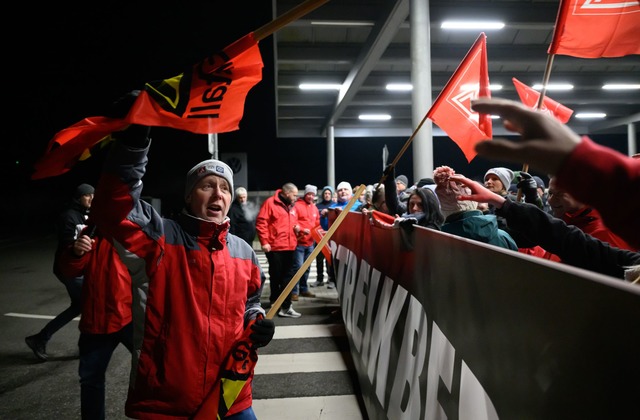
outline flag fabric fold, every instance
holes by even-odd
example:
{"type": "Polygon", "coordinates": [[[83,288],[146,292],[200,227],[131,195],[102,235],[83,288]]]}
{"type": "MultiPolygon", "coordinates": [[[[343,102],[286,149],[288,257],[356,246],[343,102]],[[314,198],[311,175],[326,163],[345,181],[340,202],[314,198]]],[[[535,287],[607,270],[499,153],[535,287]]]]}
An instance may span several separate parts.
{"type": "Polygon", "coordinates": [[[492,126],[490,115],[477,113],[471,110],[471,100],[481,97],[490,97],[488,67],[486,49],[486,35],[481,33],[427,113],[427,117],[439,126],[460,148],[469,162],[475,158],[476,154],[474,147],[477,142],[492,138],[492,126]]]}
{"type": "Polygon", "coordinates": [[[249,90],[261,80],[263,64],[258,45],[254,38],[251,32],[221,51],[206,58],[187,71],[177,76],[159,81],[147,83],[136,99],[128,113],[122,120],[99,116],[89,117],[57,133],[49,143],[44,156],[36,162],[31,178],[35,180],[63,174],[71,169],[93,147],[110,136],[112,132],[123,130],[130,124],[167,127],[183,130],[199,134],[223,133],[238,129],[244,110],[244,103],[249,90]]]}
{"type": "Polygon", "coordinates": [[[552,39],[548,53],[584,58],[619,57],[634,54],[640,54],[640,1],[602,0],[561,0],[552,39]]]}
{"type": "MultiPolygon", "coordinates": [[[[311,231],[311,235],[317,245],[322,239],[326,232],[320,225],[316,225],[311,231]]],[[[321,249],[321,250],[328,264],[331,265],[332,263],[331,250],[327,244],[321,249]]]]}
{"type": "MultiPolygon", "coordinates": [[[[537,110],[550,114],[563,123],[567,123],[573,113],[573,110],[561,104],[546,96],[545,95],[542,106],[537,110]]],[[[522,103],[531,108],[536,109],[538,101],[539,101],[540,93],[525,84],[515,78],[511,78],[522,103]]]]}

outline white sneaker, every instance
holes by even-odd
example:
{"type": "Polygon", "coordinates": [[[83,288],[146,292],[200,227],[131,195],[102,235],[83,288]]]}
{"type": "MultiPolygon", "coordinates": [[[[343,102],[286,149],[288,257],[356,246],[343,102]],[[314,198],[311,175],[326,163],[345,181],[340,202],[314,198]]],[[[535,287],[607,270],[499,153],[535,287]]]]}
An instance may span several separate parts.
{"type": "Polygon", "coordinates": [[[334,289],[335,287],[335,283],[331,282],[327,283],[327,288],[330,289],[334,289]]]}
{"type": "Polygon", "coordinates": [[[301,314],[297,312],[291,307],[286,311],[285,311],[282,309],[279,310],[278,315],[278,316],[282,317],[297,318],[301,317],[301,314]]]}

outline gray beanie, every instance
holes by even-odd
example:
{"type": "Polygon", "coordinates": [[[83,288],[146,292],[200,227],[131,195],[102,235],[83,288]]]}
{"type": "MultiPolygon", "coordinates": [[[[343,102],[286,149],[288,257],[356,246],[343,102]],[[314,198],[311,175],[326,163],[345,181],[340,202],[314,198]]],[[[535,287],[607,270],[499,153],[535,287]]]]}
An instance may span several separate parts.
{"type": "Polygon", "coordinates": [[[200,162],[196,165],[187,173],[186,178],[184,197],[186,199],[191,192],[198,181],[204,177],[210,175],[215,175],[225,179],[228,182],[232,200],[234,196],[234,192],[233,173],[230,167],[222,161],[211,159],[200,162]]]}
{"type": "Polygon", "coordinates": [[[94,187],[89,184],[84,183],[77,186],[74,196],[75,199],[78,199],[85,195],[92,194],[96,193],[94,187]]]}
{"type": "Polygon", "coordinates": [[[488,170],[484,177],[486,181],[487,175],[492,174],[496,175],[500,180],[503,185],[503,189],[508,190],[514,178],[514,174],[512,170],[504,167],[496,167],[488,170]]]}
{"type": "Polygon", "coordinates": [[[408,180],[407,176],[404,175],[400,175],[395,178],[395,182],[398,183],[398,182],[402,183],[405,187],[408,187],[408,180]]]}

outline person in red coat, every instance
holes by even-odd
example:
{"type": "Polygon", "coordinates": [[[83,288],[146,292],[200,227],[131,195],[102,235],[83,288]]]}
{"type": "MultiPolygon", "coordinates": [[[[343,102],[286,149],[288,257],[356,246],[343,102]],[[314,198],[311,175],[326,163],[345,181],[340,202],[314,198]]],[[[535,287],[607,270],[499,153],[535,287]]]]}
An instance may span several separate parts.
{"type": "MultiPolygon", "coordinates": [[[[314,251],[314,240],[311,234],[312,230],[319,225],[320,214],[315,202],[317,191],[317,187],[310,184],[306,184],[304,192],[304,196],[300,198],[293,204],[298,218],[298,224],[301,229],[297,239],[297,244],[295,252],[294,261],[297,271],[314,251]]],[[[317,296],[309,291],[308,278],[310,270],[310,265],[300,279],[292,291],[292,299],[296,300],[298,295],[305,297],[313,298],[317,296]]]]}

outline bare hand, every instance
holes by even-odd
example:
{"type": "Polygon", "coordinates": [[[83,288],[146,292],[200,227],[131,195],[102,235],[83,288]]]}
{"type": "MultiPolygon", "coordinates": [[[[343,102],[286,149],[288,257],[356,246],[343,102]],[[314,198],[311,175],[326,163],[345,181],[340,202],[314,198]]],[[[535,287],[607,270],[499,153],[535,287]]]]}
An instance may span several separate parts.
{"type": "Polygon", "coordinates": [[[506,129],[518,133],[523,137],[518,141],[498,140],[484,141],[477,144],[475,149],[480,156],[497,160],[502,160],[519,163],[526,163],[533,167],[546,173],[556,174],[566,159],[581,141],[581,137],[552,116],[534,110],[514,101],[502,99],[485,99],[472,100],[472,109],[477,112],[489,114],[500,115],[506,129]]]}
{"type": "Polygon", "coordinates": [[[261,247],[262,251],[266,253],[271,251],[271,245],[269,244],[262,244],[261,247]]]}
{"type": "Polygon", "coordinates": [[[474,201],[482,203],[488,203],[493,205],[497,208],[501,208],[506,199],[503,197],[489,190],[485,187],[477,182],[459,174],[450,175],[450,180],[461,183],[466,186],[471,190],[471,194],[467,195],[463,194],[457,196],[456,199],[460,201],[474,201]]]}
{"type": "Polygon", "coordinates": [[[73,249],[74,253],[78,256],[81,256],[88,252],[92,250],[92,247],[95,240],[86,235],[82,235],[74,242],[73,249]]]}

